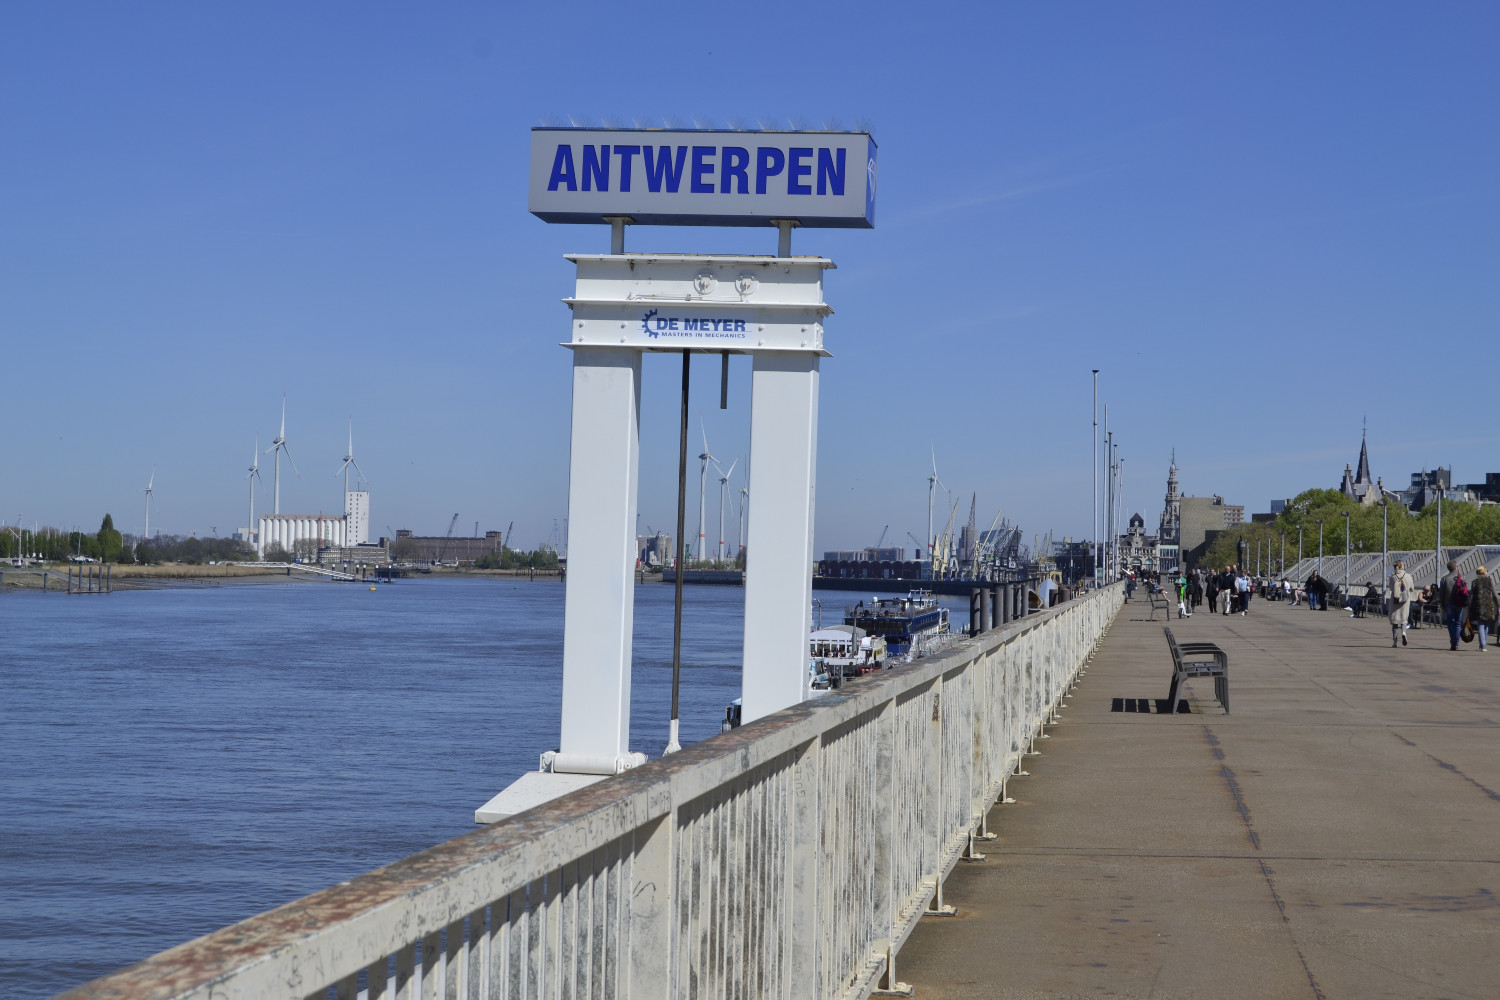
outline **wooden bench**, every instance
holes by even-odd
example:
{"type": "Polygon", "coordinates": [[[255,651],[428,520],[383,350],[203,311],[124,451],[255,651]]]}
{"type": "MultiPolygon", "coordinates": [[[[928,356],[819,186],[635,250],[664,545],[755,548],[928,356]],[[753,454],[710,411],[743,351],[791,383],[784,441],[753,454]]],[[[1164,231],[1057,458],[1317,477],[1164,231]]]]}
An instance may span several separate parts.
{"type": "Polygon", "coordinates": [[[1149,592],[1148,594],[1151,611],[1149,620],[1154,621],[1155,611],[1159,609],[1167,613],[1167,617],[1170,618],[1170,611],[1171,605],[1165,590],[1158,589],[1149,592]]]}
{"type": "Polygon", "coordinates": [[[1213,677],[1215,696],[1227,715],[1230,711],[1227,674],[1228,666],[1227,653],[1215,644],[1210,642],[1178,643],[1169,626],[1164,628],[1174,666],[1167,702],[1168,710],[1175,712],[1179,690],[1183,680],[1194,677],[1213,677]]]}

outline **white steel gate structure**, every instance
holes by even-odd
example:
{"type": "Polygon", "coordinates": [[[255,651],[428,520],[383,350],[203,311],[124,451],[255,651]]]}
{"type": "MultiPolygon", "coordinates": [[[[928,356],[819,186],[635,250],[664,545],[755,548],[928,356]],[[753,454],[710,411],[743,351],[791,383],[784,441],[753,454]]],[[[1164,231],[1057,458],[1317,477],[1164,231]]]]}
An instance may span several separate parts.
{"type": "Polygon", "coordinates": [[[941,882],[984,829],[985,817],[1045,725],[1121,606],[1124,590],[1117,584],[993,630],[933,657],[858,682],[352,880],[170,950],[64,995],[76,998],[382,998],[556,998],[859,998],[876,988],[895,988],[895,955],[923,914],[941,906],[941,882]]]}

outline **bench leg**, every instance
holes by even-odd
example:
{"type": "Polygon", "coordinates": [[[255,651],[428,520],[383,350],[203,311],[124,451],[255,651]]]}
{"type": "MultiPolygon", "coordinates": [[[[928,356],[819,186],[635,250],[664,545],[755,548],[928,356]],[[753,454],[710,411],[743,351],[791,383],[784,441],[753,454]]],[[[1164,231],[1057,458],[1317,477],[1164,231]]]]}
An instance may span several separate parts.
{"type": "Polygon", "coordinates": [[[1167,698],[1167,703],[1169,707],[1169,711],[1175,714],[1178,694],[1182,678],[1182,674],[1178,671],[1174,670],[1167,698]]]}

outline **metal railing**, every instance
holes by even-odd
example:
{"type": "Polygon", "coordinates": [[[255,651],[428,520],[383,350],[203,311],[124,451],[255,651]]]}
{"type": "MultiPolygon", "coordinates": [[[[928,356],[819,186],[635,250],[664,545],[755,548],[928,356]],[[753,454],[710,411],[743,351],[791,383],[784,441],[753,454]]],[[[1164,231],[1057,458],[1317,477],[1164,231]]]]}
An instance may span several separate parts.
{"type": "Polygon", "coordinates": [[[1061,704],[1061,698],[1123,602],[1122,585],[1115,585],[999,628],[928,659],[862,680],[509,819],[178,947],[64,994],[73,998],[261,998],[265,997],[470,998],[863,997],[876,987],[895,988],[895,955],[924,912],[941,911],[941,882],[985,833],[985,816],[1061,704]]]}

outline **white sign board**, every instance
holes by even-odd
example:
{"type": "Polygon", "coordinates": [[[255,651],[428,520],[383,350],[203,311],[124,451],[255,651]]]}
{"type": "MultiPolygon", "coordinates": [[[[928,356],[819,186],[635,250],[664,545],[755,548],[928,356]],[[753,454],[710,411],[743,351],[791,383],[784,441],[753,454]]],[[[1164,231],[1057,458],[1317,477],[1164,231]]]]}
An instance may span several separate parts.
{"type": "Polygon", "coordinates": [[[689,349],[743,353],[765,351],[804,351],[823,354],[823,319],[832,312],[822,298],[822,273],[834,266],[830,260],[814,257],[790,258],[680,255],[569,255],[578,267],[575,297],[565,300],[572,310],[570,346],[623,346],[662,351],[689,349]]]}
{"type": "Polygon", "coordinates": [[[546,222],[599,223],[610,217],[629,217],[634,224],[758,226],[786,218],[809,228],[873,228],[876,184],[876,144],[867,132],[762,132],[758,131],[537,128],[532,131],[529,210],[546,222]]]}

